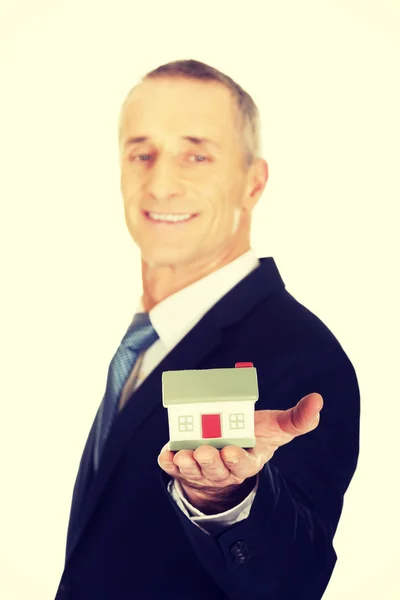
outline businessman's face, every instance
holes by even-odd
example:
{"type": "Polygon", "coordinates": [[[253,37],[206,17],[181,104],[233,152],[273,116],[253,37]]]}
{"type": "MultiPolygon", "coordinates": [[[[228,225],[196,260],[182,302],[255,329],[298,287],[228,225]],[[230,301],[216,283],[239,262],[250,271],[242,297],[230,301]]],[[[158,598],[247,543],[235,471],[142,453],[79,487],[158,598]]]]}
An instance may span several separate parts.
{"type": "Polygon", "coordinates": [[[147,79],[132,92],[125,109],[120,138],[121,160],[121,189],[124,202],[125,218],[130,234],[139,247],[144,261],[160,265],[188,266],[210,262],[220,262],[239,255],[249,248],[250,213],[264,187],[267,175],[265,162],[261,167],[246,169],[237,120],[236,106],[230,91],[218,82],[204,82],[179,78],[147,79]]]}

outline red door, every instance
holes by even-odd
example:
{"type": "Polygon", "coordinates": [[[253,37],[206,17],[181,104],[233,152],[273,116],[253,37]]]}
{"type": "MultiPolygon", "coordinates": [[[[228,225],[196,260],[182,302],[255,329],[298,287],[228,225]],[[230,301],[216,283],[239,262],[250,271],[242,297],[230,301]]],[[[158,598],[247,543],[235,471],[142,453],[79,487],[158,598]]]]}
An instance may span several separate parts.
{"type": "Polygon", "coordinates": [[[202,438],[221,438],[221,423],[220,414],[205,414],[201,415],[202,421],[202,438]]]}

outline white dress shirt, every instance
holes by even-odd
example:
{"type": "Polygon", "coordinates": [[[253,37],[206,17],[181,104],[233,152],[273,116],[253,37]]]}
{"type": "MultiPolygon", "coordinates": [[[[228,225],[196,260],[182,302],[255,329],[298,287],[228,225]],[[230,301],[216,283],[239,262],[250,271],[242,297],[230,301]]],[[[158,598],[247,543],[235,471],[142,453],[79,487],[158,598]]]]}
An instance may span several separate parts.
{"type": "MultiPolygon", "coordinates": [[[[242,255],[223,267],[166,298],[149,311],[150,320],[159,337],[157,341],[146,351],[142,355],[135,365],[124,387],[120,401],[120,409],[124,405],[128,398],[142,383],[153,370],[160,363],[211,308],[218,301],[253,270],[259,266],[259,260],[251,248],[242,255]]],[[[174,500],[188,518],[206,533],[211,534],[244,519],[249,515],[258,485],[258,478],[256,486],[240,504],[224,512],[213,515],[206,515],[189,503],[180,484],[176,479],[169,483],[168,489],[174,500]]],[[[144,312],[144,307],[140,299],[136,312],[144,312]]],[[[130,401],[134,402],[134,395],[130,401]]]]}

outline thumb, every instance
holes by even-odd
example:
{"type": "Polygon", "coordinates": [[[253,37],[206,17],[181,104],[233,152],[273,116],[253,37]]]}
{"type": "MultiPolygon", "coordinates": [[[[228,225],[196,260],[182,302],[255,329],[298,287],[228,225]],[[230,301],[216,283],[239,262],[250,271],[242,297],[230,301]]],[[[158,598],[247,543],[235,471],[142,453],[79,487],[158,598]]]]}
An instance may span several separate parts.
{"type": "Polygon", "coordinates": [[[320,412],[323,406],[323,399],[321,395],[317,393],[312,393],[303,397],[294,407],[283,412],[280,416],[282,420],[281,426],[286,432],[296,436],[304,434],[314,429],[318,426],[320,417],[320,412]]]}

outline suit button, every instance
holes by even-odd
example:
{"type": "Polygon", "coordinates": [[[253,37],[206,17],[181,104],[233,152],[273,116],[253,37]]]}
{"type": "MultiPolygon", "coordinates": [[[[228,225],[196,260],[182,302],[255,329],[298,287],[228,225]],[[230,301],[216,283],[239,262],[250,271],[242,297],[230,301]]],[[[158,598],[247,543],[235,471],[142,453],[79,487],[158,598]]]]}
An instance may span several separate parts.
{"type": "Polygon", "coordinates": [[[246,562],[250,559],[251,555],[248,545],[243,541],[238,541],[232,546],[231,546],[230,550],[234,557],[234,563],[242,564],[246,562]]]}

